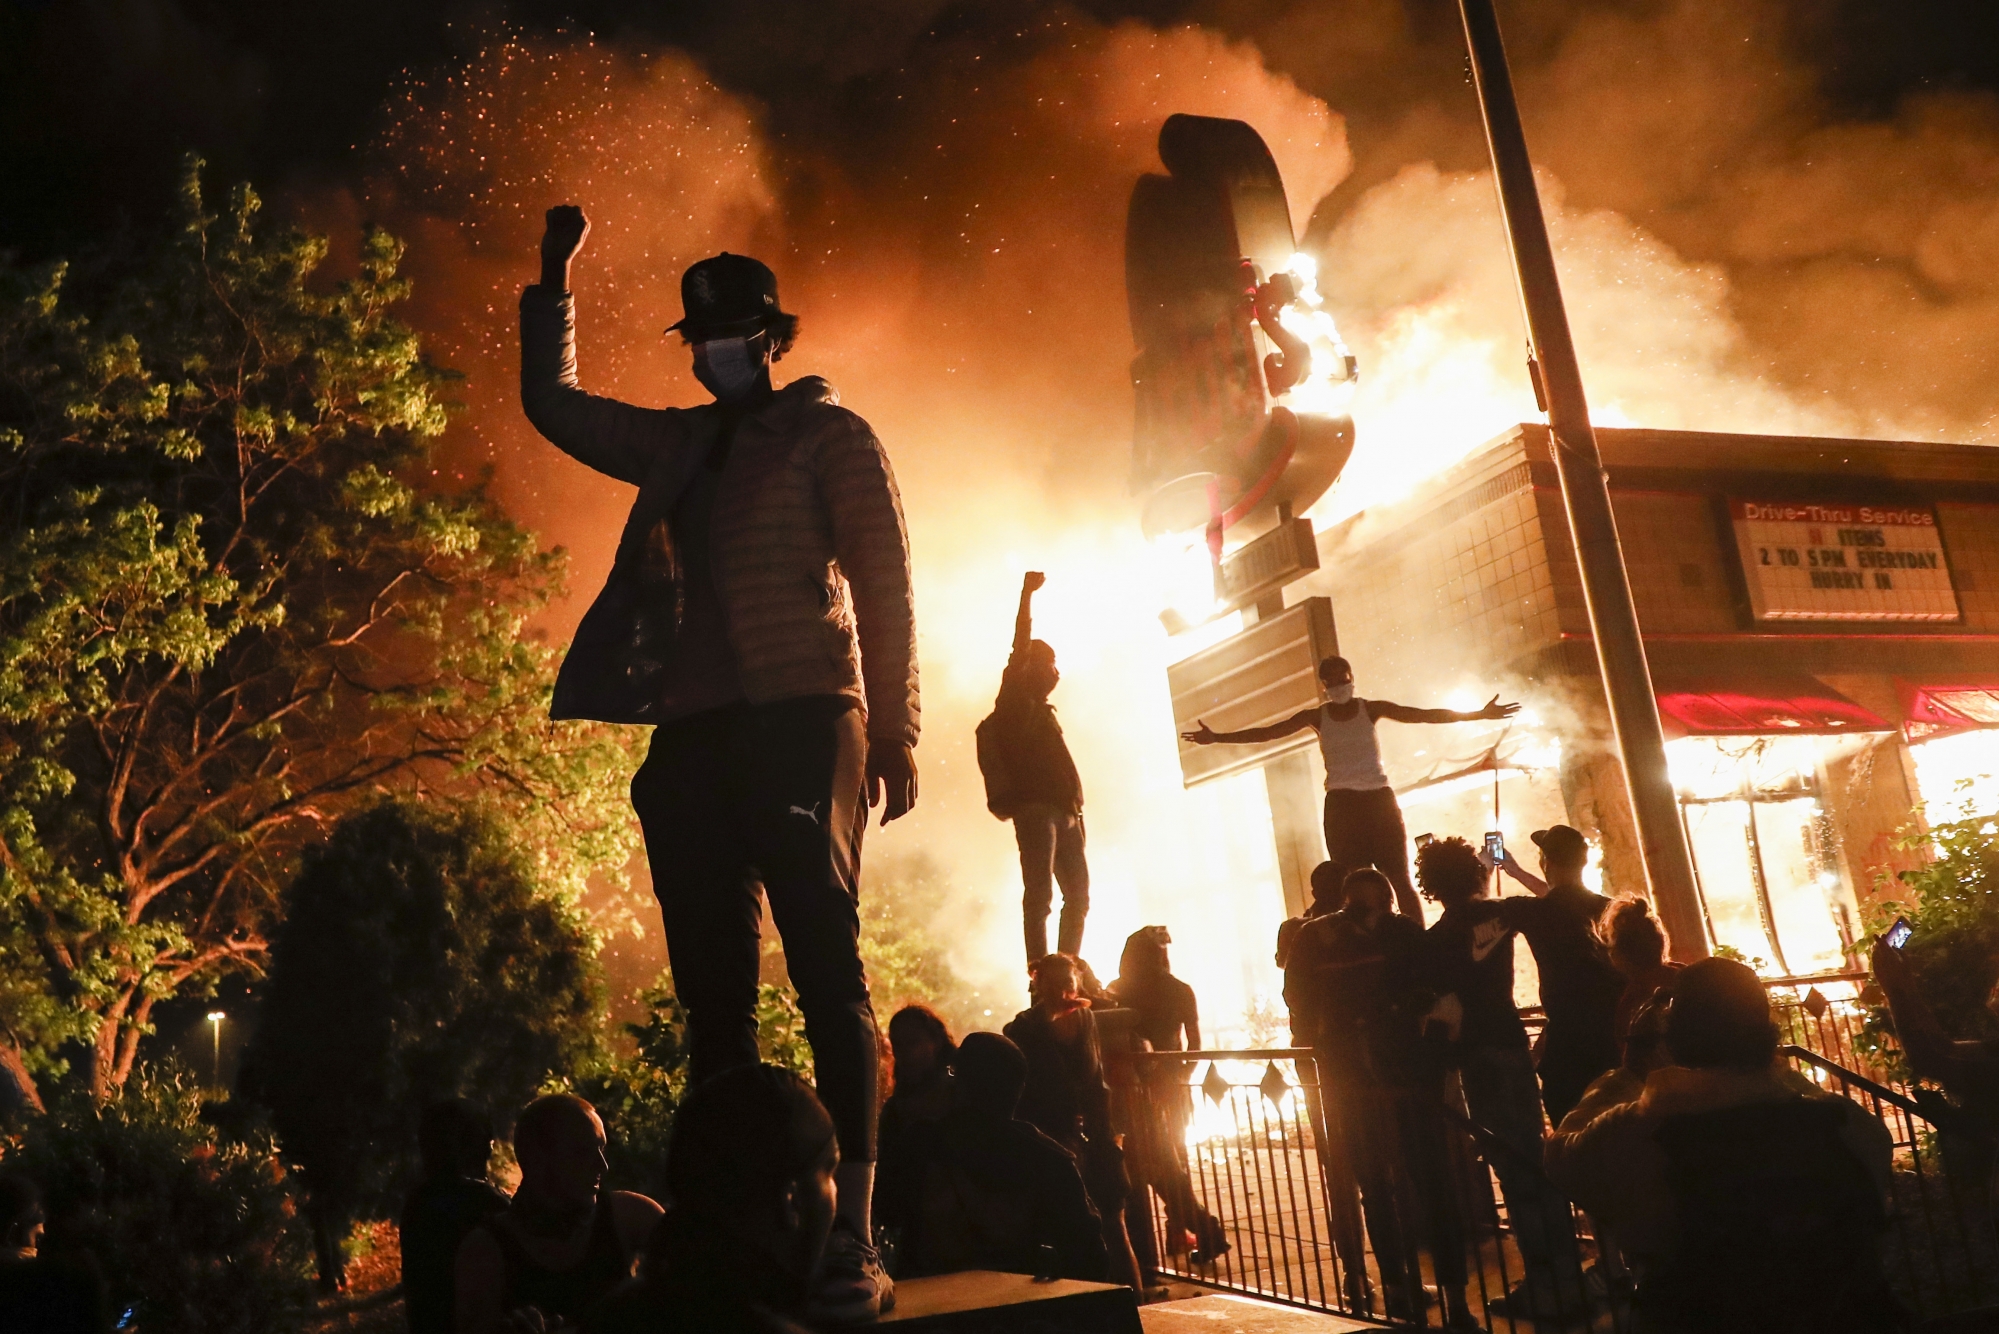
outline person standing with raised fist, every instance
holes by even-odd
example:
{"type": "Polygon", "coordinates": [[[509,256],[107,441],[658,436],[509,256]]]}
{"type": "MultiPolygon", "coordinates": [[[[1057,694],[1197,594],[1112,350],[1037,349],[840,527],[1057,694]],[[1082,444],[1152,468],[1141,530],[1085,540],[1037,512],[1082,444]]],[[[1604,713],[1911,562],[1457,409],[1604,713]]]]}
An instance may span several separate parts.
{"type": "Polygon", "coordinates": [[[681,279],[683,316],[671,326],[691,349],[693,374],[714,401],[689,409],[648,409],[587,393],[578,384],[570,267],[590,231],[582,209],[565,204],[547,211],[539,281],[521,295],[522,399],[527,418],[549,442],[601,473],[639,489],[605,586],[581,621],[555,686],[551,716],[654,726],[648,757],[631,784],[665,929],[676,994],[687,1012],[694,1082],[755,1062],[761,888],[781,937],[814,1054],[818,1090],[839,1135],[838,1214],[812,1316],[821,1321],[867,1320],[893,1304],[893,1288],[871,1245],[870,1215],[879,1085],[876,1021],[858,948],[861,843],[870,806],[881,805],[885,824],[915,804],[919,695],[907,534],[893,472],[876,434],[817,376],[774,386],[770,367],[793,349],[800,321],[780,307],[775,274],[758,260],[725,252],[694,264],[681,279]]]}
{"type": "Polygon", "coordinates": [[[1032,636],[1032,597],[1047,581],[1040,571],[1024,575],[1015,622],[1013,643],[993,712],[977,727],[977,754],[992,815],[1013,824],[1023,878],[1024,943],[1028,968],[1048,954],[1047,923],[1057,885],[1062,897],[1056,952],[1079,956],[1090,902],[1080,777],[1049,698],[1060,679],[1052,646],[1032,636]]]}

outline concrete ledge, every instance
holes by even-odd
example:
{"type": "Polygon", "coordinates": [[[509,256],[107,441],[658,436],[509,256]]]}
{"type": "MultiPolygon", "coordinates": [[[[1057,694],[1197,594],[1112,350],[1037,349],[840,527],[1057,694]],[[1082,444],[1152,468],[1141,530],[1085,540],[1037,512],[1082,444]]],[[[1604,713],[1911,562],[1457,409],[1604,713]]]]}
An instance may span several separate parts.
{"type": "Polygon", "coordinates": [[[1379,1331],[1382,1326],[1339,1316],[1290,1307],[1233,1294],[1211,1294],[1193,1298],[1148,1305],[1139,1311],[1144,1334],[1345,1334],[1350,1331],[1379,1331]]]}
{"type": "Polygon", "coordinates": [[[970,1271],[897,1282],[895,1308],[878,1323],[916,1334],[1142,1334],[1134,1292],[1123,1286],[1067,1280],[1038,1281],[1029,1276],[991,1271],[970,1271]]]}

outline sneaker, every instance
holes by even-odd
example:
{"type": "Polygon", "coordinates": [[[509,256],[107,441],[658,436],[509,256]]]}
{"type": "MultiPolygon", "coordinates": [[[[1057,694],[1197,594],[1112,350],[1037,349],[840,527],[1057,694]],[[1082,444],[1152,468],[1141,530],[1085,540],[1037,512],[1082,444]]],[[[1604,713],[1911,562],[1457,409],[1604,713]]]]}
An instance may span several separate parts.
{"type": "Polygon", "coordinates": [[[862,1239],[845,1220],[836,1220],[829,1236],[825,1256],[808,1309],[813,1320],[839,1325],[867,1323],[894,1309],[894,1283],[882,1265],[878,1251],[862,1239]]]}
{"type": "Polygon", "coordinates": [[[1216,1238],[1212,1242],[1200,1245],[1188,1253],[1189,1262],[1196,1266],[1211,1266],[1220,1258],[1230,1252],[1232,1248],[1227,1240],[1216,1238]]]}

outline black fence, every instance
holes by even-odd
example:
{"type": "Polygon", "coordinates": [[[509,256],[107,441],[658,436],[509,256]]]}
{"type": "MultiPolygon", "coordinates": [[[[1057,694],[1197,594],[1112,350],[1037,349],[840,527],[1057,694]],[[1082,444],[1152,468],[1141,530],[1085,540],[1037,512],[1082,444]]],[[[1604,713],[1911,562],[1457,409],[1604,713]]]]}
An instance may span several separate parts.
{"type": "MultiPolygon", "coordinates": [[[[1449,1292],[1462,1288],[1469,1312],[1492,1331],[1621,1331],[1631,1328],[1630,1281],[1616,1251],[1542,1174],[1538,1161],[1470,1118],[1456,1090],[1417,1099],[1322,1085],[1310,1052],[1295,1049],[1141,1054],[1122,1090],[1127,1162],[1140,1208],[1129,1213],[1140,1258],[1161,1273],[1300,1306],[1419,1327],[1443,1327],[1449,1292]]],[[[1888,1125],[1897,1147],[1886,1263],[1903,1302],[1923,1317],[1964,1310],[1999,1300],[1999,1253],[1986,1190],[1992,1147],[1948,1111],[1795,1042],[1784,1053],[1822,1088],[1848,1096],[1888,1125]]],[[[1802,1011],[1830,1046],[1851,1039],[1839,1020],[1802,1011]]]]}

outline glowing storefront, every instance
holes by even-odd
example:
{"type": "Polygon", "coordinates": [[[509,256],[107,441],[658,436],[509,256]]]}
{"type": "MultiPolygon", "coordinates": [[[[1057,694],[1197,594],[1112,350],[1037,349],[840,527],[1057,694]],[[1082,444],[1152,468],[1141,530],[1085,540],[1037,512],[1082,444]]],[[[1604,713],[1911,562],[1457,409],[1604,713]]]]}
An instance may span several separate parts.
{"type": "MultiPolygon", "coordinates": [[[[1911,863],[1896,838],[1920,804],[1936,819],[1966,800],[1999,809],[1999,668],[1999,449],[1956,445],[1601,429],[1600,441],[1653,672],[1712,939],[1781,972],[1804,974],[1844,967],[1885,877],[1911,863]]],[[[1497,690],[1527,705],[1515,723],[1489,730],[1382,727],[1383,746],[1412,831],[1476,835],[1496,825],[1531,866],[1530,829],[1561,819],[1600,840],[1607,889],[1635,890],[1642,882],[1545,427],[1521,425],[1395,505],[1378,506],[1319,535],[1321,569],[1286,589],[1286,602],[1327,595],[1361,692],[1416,704],[1478,702],[1497,690]]]]}

